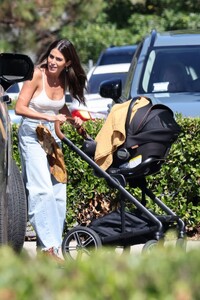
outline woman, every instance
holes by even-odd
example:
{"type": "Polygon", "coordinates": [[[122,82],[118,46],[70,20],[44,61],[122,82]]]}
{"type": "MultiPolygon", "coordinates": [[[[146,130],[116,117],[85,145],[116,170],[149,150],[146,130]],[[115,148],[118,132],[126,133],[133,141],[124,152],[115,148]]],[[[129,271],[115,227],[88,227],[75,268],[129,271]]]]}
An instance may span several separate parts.
{"type": "MultiPolygon", "coordinates": [[[[35,230],[37,238],[37,245],[45,253],[56,258],[59,257],[59,250],[61,246],[64,222],[66,217],[66,185],[57,181],[51,174],[46,154],[38,141],[36,129],[39,124],[44,125],[49,130],[56,141],[61,146],[54,130],[54,122],[58,120],[62,123],[66,121],[66,117],[71,115],[65,103],[65,92],[68,89],[72,97],[85,105],[84,92],[87,78],[85,72],[81,66],[79,58],[73,45],[69,40],[57,40],[52,43],[44,54],[40,58],[38,63],[34,71],[32,80],[25,82],[19,95],[15,108],[16,114],[23,116],[18,134],[23,176],[27,192],[28,202],[28,210],[29,220],[35,230]]],[[[75,126],[80,126],[82,122],[79,118],[75,118],[75,126]]]]}

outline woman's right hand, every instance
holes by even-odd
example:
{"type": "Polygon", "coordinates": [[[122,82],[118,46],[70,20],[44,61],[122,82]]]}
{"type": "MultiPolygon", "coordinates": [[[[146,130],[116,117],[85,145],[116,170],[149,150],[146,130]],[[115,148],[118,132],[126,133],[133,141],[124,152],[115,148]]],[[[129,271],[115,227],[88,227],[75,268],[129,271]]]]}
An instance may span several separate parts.
{"type": "Polygon", "coordinates": [[[62,123],[66,122],[66,118],[67,119],[65,115],[63,114],[59,114],[57,115],[56,116],[55,122],[56,121],[60,121],[62,123]]]}
{"type": "Polygon", "coordinates": [[[60,121],[62,123],[66,122],[66,116],[63,114],[59,114],[57,115],[48,115],[48,121],[51,122],[60,121]]]}

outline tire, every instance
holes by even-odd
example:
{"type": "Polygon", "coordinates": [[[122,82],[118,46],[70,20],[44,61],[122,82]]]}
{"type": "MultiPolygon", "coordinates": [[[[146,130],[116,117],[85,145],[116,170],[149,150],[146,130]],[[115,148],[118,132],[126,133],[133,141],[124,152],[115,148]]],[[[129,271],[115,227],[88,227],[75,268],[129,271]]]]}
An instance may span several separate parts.
{"type": "Polygon", "coordinates": [[[26,231],[27,217],[27,202],[26,197],[25,190],[21,174],[14,160],[12,160],[11,165],[11,175],[8,182],[9,186],[8,203],[8,241],[9,245],[13,248],[13,250],[19,253],[22,249],[24,243],[26,231]]]}
{"type": "Polygon", "coordinates": [[[187,242],[186,238],[178,238],[176,242],[176,247],[184,251],[186,251],[187,242]]]}
{"type": "Polygon", "coordinates": [[[7,210],[8,212],[7,206],[6,195],[6,191],[3,191],[1,195],[0,196],[0,245],[6,245],[8,242],[8,234],[7,217],[7,210]]]}
{"type": "Polygon", "coordinates": [[[150,240],[148,241],[144,244],[144,245],[142,249],[142,253],[148,253],[152,251],[158,244],[158,240],[150,240]]]}
{"type": "Polygon", "coordinates": [[[62,251],[64,258],[69,258],[73,260],[76,260],[81,259],[88,256],[91,256],[92,252],[93,252],[102,246],[102,243],[100,238],[98,234],[93,230],[89,228],[81,226],[78,226],[74,228],[68,231],[68,232],[65,236],[62,243],[62,251]]]}

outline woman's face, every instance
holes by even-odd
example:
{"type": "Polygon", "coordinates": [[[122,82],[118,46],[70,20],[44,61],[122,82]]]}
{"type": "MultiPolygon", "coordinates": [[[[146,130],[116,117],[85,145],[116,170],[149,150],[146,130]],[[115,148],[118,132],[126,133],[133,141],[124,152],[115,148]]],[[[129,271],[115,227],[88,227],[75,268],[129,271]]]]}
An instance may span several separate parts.
{"type": "Polygon", "coordinates": [[[48,64],[48,68],[49,72],[54,73],[60,73],[67,65],[67,63],[64,56],[62,54],[57,48],[53,48],[55,49],[52,49],[49,55],[47,60],[48,64]]]}

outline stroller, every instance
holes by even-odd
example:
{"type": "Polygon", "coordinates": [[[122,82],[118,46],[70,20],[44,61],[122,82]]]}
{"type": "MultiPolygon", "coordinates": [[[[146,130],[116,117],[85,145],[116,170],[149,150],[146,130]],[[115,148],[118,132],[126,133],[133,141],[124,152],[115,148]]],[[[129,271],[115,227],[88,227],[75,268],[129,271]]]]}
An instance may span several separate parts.
{"type": "Polygon", "coordinates": [[[127,112],[125,125],[126,137],[125,141],[113,154],[113,161],[111,166],[105,171],[94,161],[93,157],[95,149],[95,142],[89,138],[85,132],[84,151],[79,148],[75,145],[61,132],[58,122],[55,126],[57,136],[92,167],[96,176],[103,177],[109,186],[118,190],[120,195],[118,208],[99,218],[92,220],[90,224],[86,226],[78,225],[68,231],[63,238],[62,251],[64,258],[69,257],[74,260],[80,258],[85,255],[91,255],[91,252],[103,246],[112,246],[125,248],[140,244],[144,244],[142,251],[148,251],[159,243],[163,243],[166,231],[172,226],[176,228],[177,234],[176,246],[186,247],[185,230],[185,223],[147,187],[146,177],[158,172],[164,162],[172,144],[178,137],[180,132],[180,128],[174,119],[172,111],[166,106],[159,104],[153,105],[151,100],[147,98],[148,104],[137,110],[131,121],[131,113],[135,104],[135,98],[130,101],[127,112]],[[165,213],[163,215],[159,215],[146,207],[146,195],[165,213]],[[141,191],[142,199],[139,200],[126,189],[127,184],[133,188],[139,188],[141,191]],[[126,202],[133,204],[134,210],[130,212],[126,208],[126,202]],[[140,162],[136,165],[131,164],[134,159],[140,157],[140,162]],[[138,146],[137,148],[130,148],[135,142],[138,146]]]}

